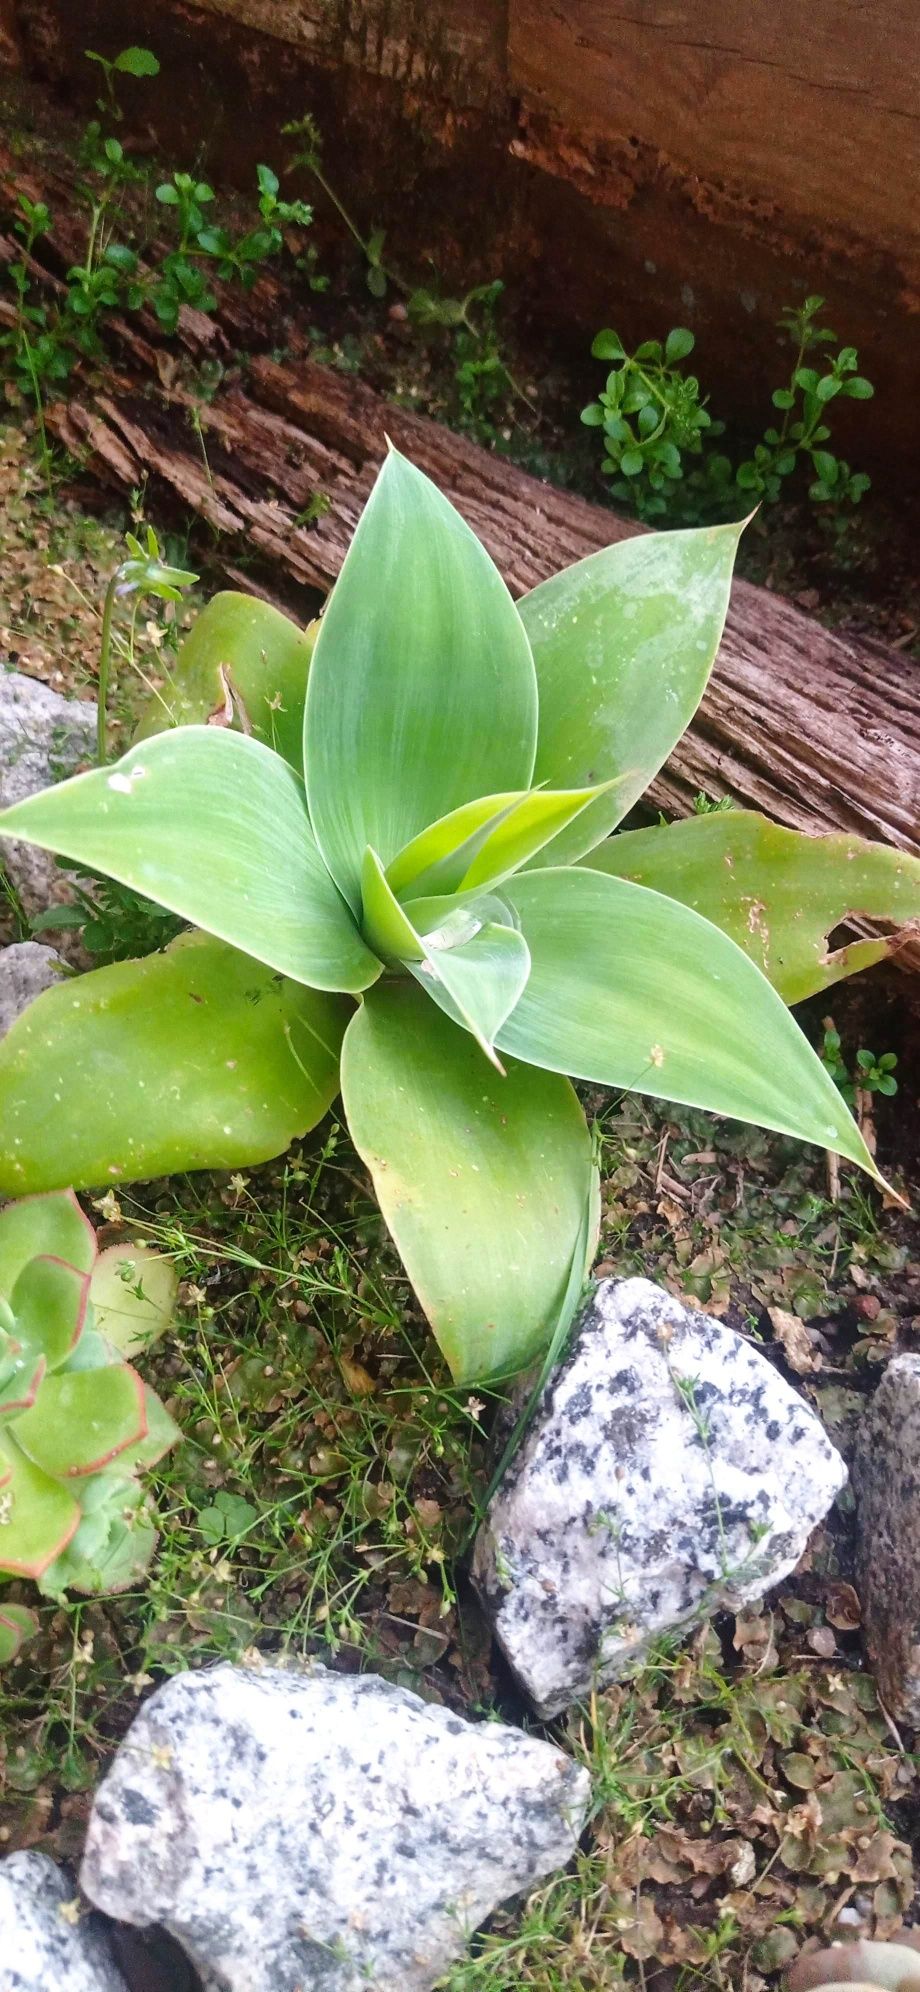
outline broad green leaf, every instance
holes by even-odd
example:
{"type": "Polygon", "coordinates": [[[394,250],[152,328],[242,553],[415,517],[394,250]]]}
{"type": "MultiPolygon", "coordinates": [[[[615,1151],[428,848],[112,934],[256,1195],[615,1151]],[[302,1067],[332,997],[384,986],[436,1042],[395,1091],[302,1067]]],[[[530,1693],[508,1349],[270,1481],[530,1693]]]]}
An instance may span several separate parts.
{"type": "Polygon", "coordinates": [[[19,1275],[11,1297],[17,1335],[27,1351],[45,1358],[49,1370],[55,1370],[67,1359],[78,1341],[86,1319],[91,1277],[57,1258],[41,1255],[30,1261],[19,1275]]]}
{"type": "Polygon", "coordinates": [[[851,915],[904,923],[920,919],[920,860],[908,854],[851,835],[810,836],[782,827],[757,812],[715,812],[662,827],[624,833],[601,846],[583,861],[591,869],[627,878],[687,904],[720,927],[754,960],[788,1004],[795,1004],[898,950],[899,934],[848,942],[834,949],[828,943],[833,930],[851,915]]]}
{"type": "Polygon", "coordinates": [[[338,1090],[338,1056],[350,1004],[280,977],[224,944],[198,933],[143,961],[115,964],[49,990],[30,1005],[0,1044],[0,1195],[55,1188],[62,1183],[91,1187],[192,1169],[245,1167],[274,1157],[321,1119],[338,1090]]]}
{"type": "Polygon", "coordinates": [[[0,1665],[7,1664],[17,1657],[23,1645],[38,1633],[39,1627],[37,1615],[27,1607],[10,1600],[0,1597],[0,1665]]]}
{"type": "Polygon", "coordinates": [[[117,1466],[118,1474],[132,1474],[155,1465],[168,1449],[182,1440],[182,1432],[154,1391],[144,1385],[144,1401],[146,1428],[142,1436],[126,1448],[118,1457],[117,1466]]]}
{"type": "Polygon", "coordinates": [[[700,915],[657,892],[583,868],[521,874],[504,889],[518,914],[533,957],[528,985],[497,1040],[500,1050],[585,1080],[649,1094],[771,1128],[840,1153],[877,1175],[876,1167],[834,1083],[769,982],[732,940],[700,915]]]}
{"type": "MultiPolygon", "coordinates": [[[[72,1190],[67,1188],[54,1195],[28,1196],[0,1211],[0,1296],[8,1299],[23,1268],[37,1255],[50,1255],[63,1259],[83,1272],[90,1272],[96,1257],[96,1239],[92,1226],[82,1211],[72,1190]]],[[[3,1120],[0,1112],[0,1154],[4,1139],[3,1120]]]]}
{"type": "Polygon", "coordinates": [[[3,1487],[4,1522],[0,1535],[0,1572],[37,1579],[64,1550],[76,1531],[80,1518],[80,1508],[71,1491],[34,1466],[17,1445],[10,1431],[0,1430],[0,1483],[3,1487]]]}
{"type": "Polygon", "coordinates": [[[704,691],[718,649],[727,609],[740,524],[640,535],[591,555],[533,589],[518,606],[531,643],[538,678],[540,719],[534,781],[574,788],[618,778],[617,788],[593,804],[534,861],[536,866],[568,864],[590,849],[623,819],[667,758],[688,725],[704,691]]]}
{"type": "Polygon", "coordinates": [[[15,836],[104,872],[271,967],[314,988],[357,992],[370,984],[380,972],[324,866],[311,831],[302,784],[283,760],[252,738],[197,725],[162,734],[132,748],[117,764],[78,776],[0,812],[0,835],[15,836]]]}
{"type": "Polygon", "coordinates": [[[149,1347],[161,1337],[173,1320],[178,1286],[178,1273],[172,1261],[149,1247],[122,1240],[100,1253],[92,1276],[91,1295],[96,1328],[123,1357],[128,1358],[149,1347]]]}
{"type": "Polygon", "coordinates": [[[440,817],[479,796],[530,786],[537,724],[537,697],[533,661],[521,620],[498,570],[459,514],[426,476],[392,450],[376,481],[324,614],[313,657],[306,703],[304,761],[311,820],[328,868],[356,913],[360,905],[361,865],[369,844],[387,865],[407,843],[440,817]]]}
{"type": "Polygon", "coordinates": [[[514,872],[572,821],[603,790],[594,787],[575,791],[535,790],[484,798],[451,813],[413,840],[387,868],[387,878],[394,891],[403,898],[449,894],[462,889],[496,884],[514,872]]]}
{"type": "Polygon", "coordinates": [[[235,591],[223,591],[214,596],[197,618],[181,646],[161,691],[152,693],[134,737],[139,741],[174,727],[205,723],[250,732],[262,743],[276,750],[299,775],[303,770],[303,716],[309,670],[318,623],[304,630],[268,603],[235,591]]]}
{"type": "Polygon", "coordinates": [[[521,1370],[546,1348],[563,1301],[594,1180],[590,1136],[574,1091],[564,1079],[512,1063],[504,1079],[485,1063],[472,1037],[457,1028],[409,982],[377,984],[349,1025],[343,1052],[343,1097],[351,1135],[373,1177],[379,1202],[422,1305],[455,1379],[465,1381],[521,1370]]]}
{"type": "Polygon", "coordinates": [[[81,1477],[101,1471],[147,1431],[144,1386],[136,1371],[125,1364],[117,1364],[104,1369],[46,1376],[40,1388],[34,1406],[19,1417],[15,1429],[16,1442],[34,1465],[55,1478],[81,1477]]]}
{"type": "Polygon", "coordinates": [[[362,870],[364,928],[367,939],[383,957],[402,961],[427,993],[453,1020],[472,1033],[488,1058],[502,1070],[494,1049],[494,1035],[512,1009],[526,981],[529,964],[528,949],[507,907],[487,894],[474,894],[472,904],[449,901],[447,915],[435,932],[421,936],[390,888],[378,856],[368,849],[362,870]]]}

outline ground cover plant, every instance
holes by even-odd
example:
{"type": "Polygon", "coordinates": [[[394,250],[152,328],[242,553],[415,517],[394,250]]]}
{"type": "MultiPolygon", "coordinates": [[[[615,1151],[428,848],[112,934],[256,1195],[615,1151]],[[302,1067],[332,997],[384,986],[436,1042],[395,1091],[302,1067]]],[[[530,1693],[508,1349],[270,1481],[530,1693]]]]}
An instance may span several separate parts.
{"type": "Polygon", "coordinates": [[[10,1033],[0,1054],[1,1188],[15,1194],[68,1182],[93,1186],[185,1167],[237,1167],[266,1159],[321,1119],[341,1085],[348,1124],[426,1314],[457,1380],[513,1373],[545,1350],[574,1305],[595,1240],[595,1168],[586,1120],[568,1077],[652,1094],[779,1129],[878,1171],[836,1085],[785,1007],[886,953],[883,939],[828,952],[824,937],[851,911],[905,918],[920,909],[920,864],[851,838],[806,839],[747,813],[710,812],[678,826],[611,837],[689,722],[709,675],[724,621],[738,527],[694,530],[610,547],[536,588],[517,609],[476,537],[425,476],[389,453],[320,626],[305,633],[255,600],[221,595],[200,620],[171,680],[179,725],[161,732],[169,689],[124,759],[6,810],[0,829],[111,875],[196,925],[165,952],[98,971],[70,991],[49,990],[10,1033]]]}
{"type": "Polygon", "coordinates": [[[787,381],[771,392],[776,419],[766,426],[751,455],[736,462],[723,450],[711,447],[724,436],[725,424],[711,416],[698,377],[685,369],[697,343],[690,329],[673,326],[665,341],[644,340],[630,353],[615,330],[606,327],[594,337],[592,356],[612,363],[604,389],[581,413],[582,423],[601,432],[603,474],[612,479],[611,493],[647,520],[677,518],[693,521],[729,516],[756,500],[773,503],[783,495],[788,480],[805,468],[809,501],[842,532],[872,481],[835,454],[829,447],[831,404],[838,397],[868,400],[875,393],[870,380],[859,374],[856,348],[837,344],[835,331],[818,323],[825,299],[814,294],[786,312],[779,324],[795,353],[787,381]]]}
{"type": "MultiPolygon", "coordinates": [[[[0,1214],[0,1578],[30,1578],[46,1596],[57,1597],[71,1588],[88,1593],[129,1588],[148,1567],[157,1537],[144,1501],[140,1472],[156,1463],[179,1436],[176,1425],[122,1352],[168,1325],[176,1283],[169,1264],[146,1252],[125,1255],[116,1248],[98,1257],[94,1231],[70,1192],[58,1192],[8,1205],[0,1214]]],[[[34,1613],[0,1591],[0,1661],[12,1659],[35,1626],[34,1613]]]]}

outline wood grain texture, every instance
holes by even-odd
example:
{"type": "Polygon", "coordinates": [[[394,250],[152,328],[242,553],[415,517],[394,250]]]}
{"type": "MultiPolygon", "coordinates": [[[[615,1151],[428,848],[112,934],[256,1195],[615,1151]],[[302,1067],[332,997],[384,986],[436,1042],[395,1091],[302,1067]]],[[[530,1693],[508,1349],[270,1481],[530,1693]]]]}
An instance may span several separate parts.
{"type": "Polygon", "coordinates": [[[685,174],[819,225],[823,234],[837,228],[867,238],[920,271],[920,13],[915,0],[810,0],[778,0],[752,7],[749,0],[509,0],[509,83],[526,108],[538,110],[584,140],[624,139],[658,148],[663,160],[685,174]]]}

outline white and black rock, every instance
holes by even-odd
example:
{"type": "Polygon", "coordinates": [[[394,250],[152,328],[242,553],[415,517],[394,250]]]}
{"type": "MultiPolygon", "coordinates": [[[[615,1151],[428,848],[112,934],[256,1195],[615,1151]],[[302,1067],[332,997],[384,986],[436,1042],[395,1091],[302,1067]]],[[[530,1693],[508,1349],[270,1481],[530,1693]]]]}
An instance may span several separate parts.
{"type": "Polygon", "coordinates": [[[888,1366],[868,1408],[859,1433],[853,1466],[857,1528],[857,1578],[866,1647],[885,1704],[893,1716],[920,1727],[920,1356],[907,1354],[896,1357],[888,1366]]]}
{"type": "Polygon", "coordinates": [[[83,1890],[101,1909],[131,1925],[162,1924],[219,1992],[427,1992],[496,1904],[567,1862],[575,1848],[590,1798],[588,1774],[552,1745],[493,1722],[474,1725],[376,1677],[345,1677],[316,1666],[306,1673],[222,1666],[169,1679],[141,1709],[95,1799],[81,1875],[83,1890]]]}
{"type": "MultiPolygon", "coordinates": [[[[39,681],[0,668],[0,808],[5,808],[74,773],[81,763],[92,760],[95,741],[96,705],[66,699],[39,681]]],[[[65,896],[61,889],[61,875],[51,854],[17,841],[4,841],[1,861],[27,914],[32,917],[65,896]]]]}
{"type": "Polygon", "coordinates": [[[813,1412],[760,1353],[736,1333],[643,1279],[601,1283],[576,1328],[568,1356],[553,1377],[476,1539],[473,1575],[504,1653],[538,1712],[549,1716],[633,1668],[655,1636],[694,1624],[715,1610],[753,1601],[795,1567],[810,1534],[846,1481],[846,1467],[813,1412]]]}
{"type": "Polygon", "coordinates": [[[126,1982],[114,1961],[104,1927],[79,1898],[74,1884],[48,1856],[31,1851],[12,1854],[0,1862],[0,1986],[3,1992],[128,1992],[126,1982]]]}
{"type": "Polygon", "coordinates": [[[63,959],[54,949],[35,942],[20,942],[0,950],[0,1040],[37,997],[55,984],[66,969],[63,959]]]}

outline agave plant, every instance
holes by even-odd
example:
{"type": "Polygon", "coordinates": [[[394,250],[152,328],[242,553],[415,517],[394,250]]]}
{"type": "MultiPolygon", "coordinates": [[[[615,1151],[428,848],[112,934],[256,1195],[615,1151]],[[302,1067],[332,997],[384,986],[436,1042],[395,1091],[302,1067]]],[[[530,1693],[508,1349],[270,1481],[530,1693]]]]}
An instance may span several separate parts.
{"type": "MultiPolygon", "coordinates": [[[[134,1255],[127,1279],[117,1277],[125,1258],[97,1254],[95,1233],[70,1191],[31,1197],[0,1211],[0,1576],[33,1579],[42,1593],[57,1597],[69,1588],[93,1593],[123,1589],[144,1572],[154,1548],[155,1532],[145,1510],[140,1474],[176,1441],[179,1431],[156,1396],[100,1330],[100,1322],[124,1337],[134,1321],[148,1333],[162,1327],[172,1302],[171,1270],[149,1254],[134,1255]]],[[[36,1623],[30,1610],[0,1596],[0,1661],[13,1657],[36,1623]]]]}
{"type": "Polygon", "coordinates": [[[920,864],[849,837],[815,840],[777,829],[755,814],[720,813],[668,828],[611,836],[673,748],[703,693],[722,632],[739,529],[736,525],[642,537],[592,555],[514,602],[484,548],[438,489],[396,452],[387,456],[316,635],[245,597],[220,595],[202,615],[138,742],[115,766],[80,776],[4,812],[0,829],[109,874],[176,913],[194,928],[163,954],[97,971],[38,998],[0,1049],[0,1187],[13,1195],[71,1180],[81,1186],[187,1168],[244,1166],[273,1156],[322,1117],[341,1085],[346,1117],[414,1286],[456,1378],[509,1374],[542,1350],[581,1281],[593,1240],[594,1167],[588,1125],[569,1078],[646,1093],[757,1123],[829,1148],[878,1173],[840,1094],[785,1006],[886,953],[883,939],[830,953],[825,936],[849,912],[905,919],[920,912],[920,864]]]}

